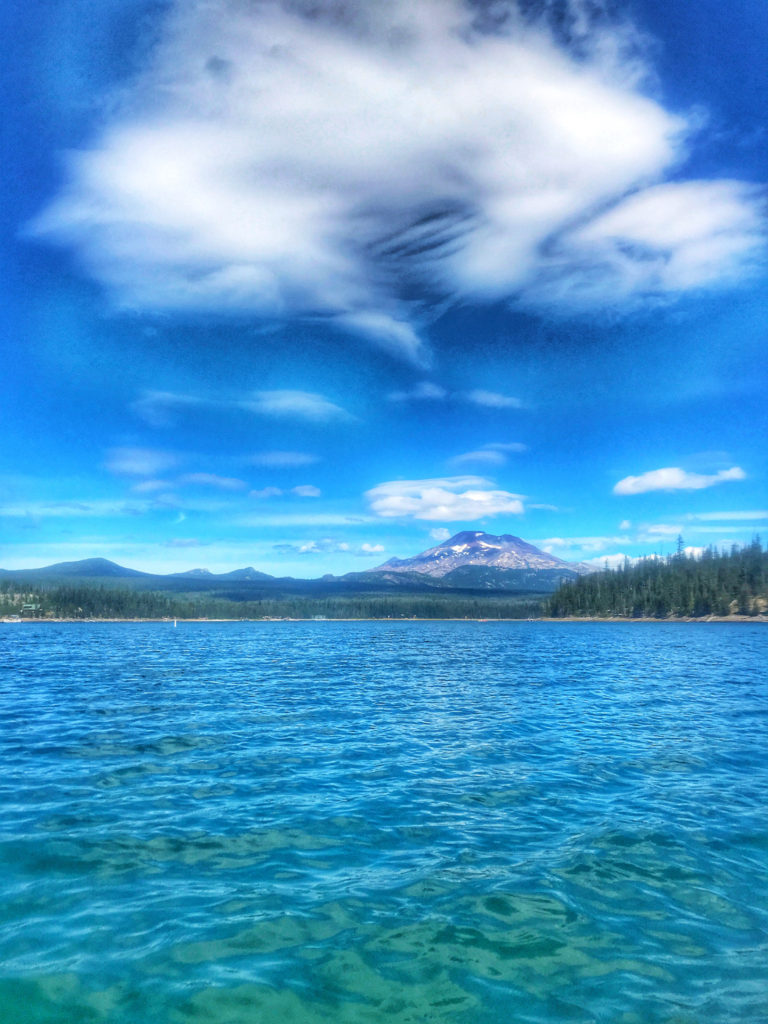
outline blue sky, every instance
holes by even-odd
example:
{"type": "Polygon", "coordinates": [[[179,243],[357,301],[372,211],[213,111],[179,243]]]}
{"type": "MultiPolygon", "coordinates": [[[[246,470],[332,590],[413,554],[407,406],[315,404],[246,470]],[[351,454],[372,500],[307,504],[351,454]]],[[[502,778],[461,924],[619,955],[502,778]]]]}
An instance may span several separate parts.
{"type": "Polygon", "coordinates": [[[595,5],[436,0],[360,2],[50,0],[38,8],[11,2],[0,13],[9,60],[3,73],[2,254],[2,450],[0,454],[0,567],[21,568],[98,555],[151,571],[254,566],[266,572],[311,577],[372,567],[392,556],[410,556],[464,528],[516,534],[566,559],[587,561],[672,551],[679,533],[691,548],[742,543],[767,530],[766,138],[768,11],[762,2],[595,5]]]}

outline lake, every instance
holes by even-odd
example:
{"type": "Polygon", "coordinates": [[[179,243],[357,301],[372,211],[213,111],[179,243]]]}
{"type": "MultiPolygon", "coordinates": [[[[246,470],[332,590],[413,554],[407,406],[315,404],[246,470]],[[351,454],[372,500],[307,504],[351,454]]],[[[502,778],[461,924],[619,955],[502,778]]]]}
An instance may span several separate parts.
{"type": "Polygon", "coordinates": [[[0,1015],[5,1024],[187,1024],[320,1024],[533,1024],[564,1021],[621,1024],[766,1024],[768,1010],[768,628],[756,623],[328,622],[0,624],[0,1015]]]}

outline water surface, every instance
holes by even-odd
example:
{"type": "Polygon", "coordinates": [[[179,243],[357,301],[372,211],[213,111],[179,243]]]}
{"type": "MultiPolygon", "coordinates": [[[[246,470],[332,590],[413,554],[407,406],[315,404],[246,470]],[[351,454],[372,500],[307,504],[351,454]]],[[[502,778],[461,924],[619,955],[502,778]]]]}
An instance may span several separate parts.
{"type": "Polygon", "coordinates": [[[22,624],[0,630],[0,1003],[4,1023],[215,1024],[385,1024],[515,1024],[563,1021],[632,1024],[764,1024],[768,1019],[768,679],[768,629],[749,624],[333,622],[22,624]]]}

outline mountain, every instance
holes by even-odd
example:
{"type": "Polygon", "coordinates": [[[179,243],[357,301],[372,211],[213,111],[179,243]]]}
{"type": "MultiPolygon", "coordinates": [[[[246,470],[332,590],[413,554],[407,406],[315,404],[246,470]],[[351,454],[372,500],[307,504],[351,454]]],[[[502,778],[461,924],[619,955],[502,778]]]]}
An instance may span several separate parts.
{"type": "Polygon", "coordinates": [[[255,570],[252,566],[223,573],[214,573],[206,568],[197,568],[181,572],[170,574],[173,578],[216,581],[266,581],[276,579],[272,575],[255,570]]]}
{"type": "Polygon", "coordinates": [[[218,578],[225,580],[247,580],[262,581],[274,579],[274,577],[270,575],[254,569],[253,567],[247,567],[245,568],[231,571],[227,573],[218,574],[218,578]]]}
{"type": "MultiPolygon", "coordinates": [[[[467,567],[480,567],[484,569],[526,571],[530,574],[544,571],[558,583],[558,573],[570,577],[591,571],[587,566],[567,562],[543,551],[520,538],[510,535],[495,536],[481,531],[462,531],[448,540],[413,557],[402,559],[394,558],[367,572],[380,573],[416,573],[442,579],[450,574],[455,586],[461,578],[464,586],[477,585],[468,581],[483,577],[469,571],[467,567]]],[[[485,577],[490,581],[494,577],[485,577]]]]}
{"type": "Polygon", "coordinates": [[[39,577],[55,579],[60,578],[110,578],[114,579],[141,578],[149,578],[152,574],[127,568],[104,558],[89,558],[76,561],[62,562],[40,568],[27,570],[3,570],[3,575],[9,575],[15,577],[39,577]]]}

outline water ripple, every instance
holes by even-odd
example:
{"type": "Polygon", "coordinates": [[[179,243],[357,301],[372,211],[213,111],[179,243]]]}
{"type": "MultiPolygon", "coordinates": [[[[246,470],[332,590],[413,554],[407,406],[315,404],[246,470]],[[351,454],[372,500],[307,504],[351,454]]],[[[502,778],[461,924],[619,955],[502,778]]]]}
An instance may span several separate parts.
{"type": "Polygon", "coordinates": [[[555,1020],[633,1024],[764,1024],[768,1019],[768,761],[768,687],[765,668],[768,632],[759,625],[324,622],[243,624],[28,624],[0,633],[0,801],[0,1001],[7,1021],[254,1024],[266,1021],[356,1024],[541,1024],[555,1020]]]}

